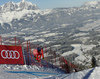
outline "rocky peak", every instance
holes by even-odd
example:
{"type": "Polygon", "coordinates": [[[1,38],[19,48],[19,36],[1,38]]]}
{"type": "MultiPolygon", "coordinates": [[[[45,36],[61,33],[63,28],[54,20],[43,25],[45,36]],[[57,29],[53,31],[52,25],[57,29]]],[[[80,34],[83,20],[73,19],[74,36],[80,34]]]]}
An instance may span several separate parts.
{"type": "Polygon", "coordinates": [[[24,0],[20,1],[22,2],[16,3],[9,1],[10,2],[3,4],[5,5],[0,6],[0,12],[4,12],[15,11],[19,11],[20,9],[20,11],[24,9],[29,10],[36,10],[40,8],[36,7],[38,6],[30,2],[24,0]]]}

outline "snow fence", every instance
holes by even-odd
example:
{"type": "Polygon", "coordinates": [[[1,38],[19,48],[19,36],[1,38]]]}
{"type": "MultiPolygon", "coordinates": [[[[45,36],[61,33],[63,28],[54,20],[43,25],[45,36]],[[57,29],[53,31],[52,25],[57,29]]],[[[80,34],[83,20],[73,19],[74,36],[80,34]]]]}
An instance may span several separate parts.
{"type": "Polygon", "coordinates": [[[65,58],[58,54],[54,51],[50,48],[52,47],[46,48],[46,46],[43,46],[44,55],[44,59],[45,60],[41,59],[41,62],[39,62],[34,58],[33,51],[37,46],[38,45],[30,43],[29,39],[28,41],[22,40],[24,39],[19,39],[15,37],[1,37],[0,35],[0,45],[7,45],[18,46],[22,46],[24,59],[24,63],[27,65],[35,65],[47,67],[56,68],[61,70],[67,73],[68,73],[72,72],[70,71],[74,69],[75,71],[77,68],[77,66],[73,64],[68,62],[65,58]]]}

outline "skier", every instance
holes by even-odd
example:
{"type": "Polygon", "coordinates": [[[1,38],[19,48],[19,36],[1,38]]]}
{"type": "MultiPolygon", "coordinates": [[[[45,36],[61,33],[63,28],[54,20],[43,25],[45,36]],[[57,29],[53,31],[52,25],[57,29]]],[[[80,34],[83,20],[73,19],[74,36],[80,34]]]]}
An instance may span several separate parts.
{"type": "Polygon", "coordinates": [[[41,55],[44,60],[43,48],[38,45],[38,47],[37,48],[33,50],[33,54],[37,61],[40,62],[41,57],[41,55]]]}

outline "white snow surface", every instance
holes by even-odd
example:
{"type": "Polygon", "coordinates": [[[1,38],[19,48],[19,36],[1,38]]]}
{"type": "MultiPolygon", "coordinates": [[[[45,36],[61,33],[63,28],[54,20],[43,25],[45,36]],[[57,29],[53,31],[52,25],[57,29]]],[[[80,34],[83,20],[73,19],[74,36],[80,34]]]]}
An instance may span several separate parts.
{"type": "Polygon", "coordinates": [[[90,50],[94,47],[96,46],[94,45],[87,45],[75,44],[70,45],[74,47],[75,48],[71,51],[69,51],[62,54],[62,56],[65,56],[70,54],[75,53],[79,55],[82,55],[84,53],[81,51],[81,47],[82,48],[84,52],[88,50],[90,50]]]}
{"type": "Polygon", "coordinates": [[[3,64],[5,65],[0,65],[0,79],[99,79],[100,77],[100,67],[96,67],[91,69],[86,70],[77,72],[75,72],[68,74],[58,71],[56,70],[58,69],[54,69],[42,67],[33,65],[34,66],[20,65],[9,65],[3,64]]]}
{"type": "Polygon", "coordinates": [[[90,50],[94,47],[96,46],[94,45],[87,45],[75,44],[70,45],[74,47],[75,48],[71,51],[65,52],[61,55],[63,56],[67,56],[71,54],[73,54],[73,53],[78,55],[75,59],[76,62],[78,63],[85,64],[83,63],[82,62],[82,61],[87,60],[87,62],[90,62],[91,60],[91,56],[88,55],[87,57],[84,53],[85,52],[88,50],[90,50]],[[81,49],[82,49],[82,50],[81,51],[81,49]]]}
{"type": "Polygon", "coordinates": [[[97,30],[99,29],[98,26],[100,26],[100,19],[99,19],[95,21],[90,23],[85,24],[84,26],[79,28],[79,30],[84,31],[88,31],[93,29],[97,30]],[[97,28],[98,29],[96,29],[96,28],[97,28]]]}
{"type": "Polygon", "coordinates": [[[14,19],[18,19],[19,20],[24,16],[29,13],[35,12],[36,13],[40,12],[40,10],[28,10],[24,9],[24,10],[16,12],[16,11],[9,12],[3,13],[0,15],[0,23],[9,23],[14,19]]]}
{"type": "Polygon", "coordinates": [[[100,1],[90,1],[86,2],[82,5],[88,5],[86,6],[91,5],[97,5],[100,1]]]}

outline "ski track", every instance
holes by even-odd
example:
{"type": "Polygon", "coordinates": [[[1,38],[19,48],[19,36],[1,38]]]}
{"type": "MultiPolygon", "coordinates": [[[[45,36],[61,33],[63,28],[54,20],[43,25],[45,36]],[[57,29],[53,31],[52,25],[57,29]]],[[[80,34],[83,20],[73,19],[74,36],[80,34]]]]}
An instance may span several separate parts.
{"type": "Polygon", "coordinates": [[[62,73],[62,72],[55,69],[41,67],[35,66],[26,66],[28,65],[23,66],[17,65],[18,66],[14,65],[0,65],[0,71],[1,69],[0,74],[0,79],[100,79],[100,67],[97,67],[86,70],[81,71],[77,72],[69,73],[71,74],[62,73]]]}

